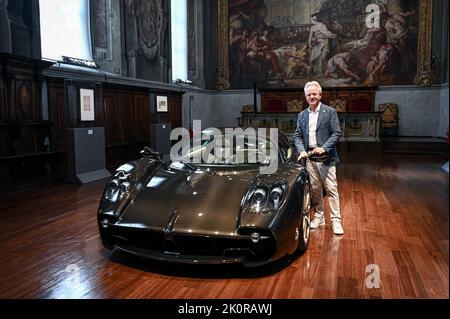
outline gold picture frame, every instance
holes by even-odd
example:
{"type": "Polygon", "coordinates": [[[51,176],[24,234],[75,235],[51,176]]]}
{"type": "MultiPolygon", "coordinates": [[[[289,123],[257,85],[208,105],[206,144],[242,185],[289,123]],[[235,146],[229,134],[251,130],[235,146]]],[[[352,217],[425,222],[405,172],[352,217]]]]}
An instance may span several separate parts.
{"type": "Polygon", "coordinates": [[[418,85],[428,86],[432,84],[432,69],[431,65],[432,57],[432,30],[433,0],[419,0],[419,18],[418,45],[417,68],[417,72],[415,82],[418,85]]]}
{"type": "Polygon", "coordinates": [[[218,90],[226,90],[230,88],[229,77],[229,71],[228,67],[229,61],[229,28],[228,5],[228,0],[219,0],[218,11],[218,32],[219,46],[218,50],[219,52],[217,72],[216,83],[218,90]]]}
{"type": "MultiPolygon", "coordinates": [[[[432,58],[432,23],[433,5],[432,0],[419,0],[419,24],[417,50],[417,70],[414,83],[418,85],[427,86],[431,85],[433,81],[431,64],[432,58]]],[[[218,64],[216,72],[216,86],[218,90],[225,90],[230,89],[229,74],[229,18],[228,14],[229,0],[219,0],[218,5],[218,64]]]]}

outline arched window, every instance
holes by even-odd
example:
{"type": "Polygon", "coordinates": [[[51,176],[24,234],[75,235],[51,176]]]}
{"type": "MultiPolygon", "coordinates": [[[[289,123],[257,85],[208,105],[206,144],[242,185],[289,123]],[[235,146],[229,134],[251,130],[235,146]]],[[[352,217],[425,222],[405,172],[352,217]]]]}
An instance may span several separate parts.
{"type": "Polygon", "coordinates": [[[172,78],[174,82],[178,79],[184,80],[188,80],[188,45],[187,41],[188,39],[187,32],[188,24],[187,20],[188,16],[187,9],[187,0],[171,0],[171,35],[172,65],[172,78]]]}
{"type": "Polygon", "coordinates": [[[66,56],[88,60],[92,60],[89,15],[89,0],[39,0],[40,12],[41,50],[43,59],[57,60],[61,60],[61,56],[66,56]]]}

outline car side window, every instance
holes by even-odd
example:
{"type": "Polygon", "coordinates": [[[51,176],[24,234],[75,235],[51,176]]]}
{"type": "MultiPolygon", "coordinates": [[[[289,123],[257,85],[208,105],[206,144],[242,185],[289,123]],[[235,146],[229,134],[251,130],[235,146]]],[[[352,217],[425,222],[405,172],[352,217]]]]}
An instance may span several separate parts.
{"type": "Polygon", "coordinates": [[[281,156],[282,156],[283,162],[285,162],[292,156],[292,152],[291,145],[287,139],[284,135],[279,135],[279,148],[281,156]]]}
{"type": "Polygon", "coordinates": [[[287,154],[288,156],[286,148],[281,144],[279,144],[279,149],[282,159],[283,162],[286,162],[288,157],[287,158],[287,154]]]}

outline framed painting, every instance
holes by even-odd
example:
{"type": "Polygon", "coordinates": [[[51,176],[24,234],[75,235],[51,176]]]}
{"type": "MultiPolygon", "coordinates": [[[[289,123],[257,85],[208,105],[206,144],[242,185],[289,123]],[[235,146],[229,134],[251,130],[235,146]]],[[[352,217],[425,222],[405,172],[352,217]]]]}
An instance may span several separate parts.
{"type": "Polygon", "coordinates": [[[80,117],[81,121],[94,121],[95,119],[94,102],[94,90],[81,88],[80,91],[80,117]]]}
{"type": "Polygon", "coordinates": [[[168,97],[166,96],[158,96],[160,95],[156,96],[156,111],[159,112],[168,112],[168,97]]]}
{"type": "Polygon", "coordinates": [[[312,79],[318,80],[325,87],[431,84],[431,40],[432,0],[291,0],[287,1],[271,0],[219,0],[219,55],[217,79],[217,89],[242,88],[251,88],[255,83],[261,88],[301,87],[306,82],[312,79]]]}

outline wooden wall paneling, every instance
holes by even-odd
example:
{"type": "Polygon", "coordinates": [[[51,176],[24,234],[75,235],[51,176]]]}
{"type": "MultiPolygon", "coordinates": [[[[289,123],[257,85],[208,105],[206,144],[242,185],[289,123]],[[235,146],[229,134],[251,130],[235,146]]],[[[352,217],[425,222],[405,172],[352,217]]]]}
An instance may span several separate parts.
{"type": "Polygon", "coordinates": [[[15,80],[15,85],[16,110],[16,120],[21,121],[37,121],[36,107],[35,90],[31,80],[15,80]]]}
{"type": "Polygon", "coordinates": [[[119,121],[118,108],[116,105],[117,98],[117,94],[109,92],[104,92],[103,95],[104,117],[105,127],[105,144],[107,147],[115,144],[119,144],[122,142],[120,132],[120,126],[119,121]]]}
{"type": "Polygon", "coordinates": [[[322,99],[323,103],[330,104],[331,100],[340,99],[347,101],[347,111],[357,111],[370,112],[375,110],[374,102],[375,98],[375,88],[361,89],[362,88],[354,89],[349,89],[342,88],[338,89],[324,89],[322,99]]]}
{"type": "Polygon", "coordinates": [[[356,92],[352,92],[352,97],[350,101],[350,106],[349,104],[350,109],[357,111],[359,110],[358,104],[363,104],[362,107],[362,111],[374,111],[375,109],[374,100],[375,102],[375,92],[373,91],[354,91],[356,92]],[[367,105],[367,108],[364,106],[367,105]]]}
{"type": "Polygon", "coordinates": [[[49,79],[48,84],[48,94],[49,116],[50,121],[54,123],[53,130],[53,141],[50,142],[53,144],[53,149],[56,151],[62,152],[66,151],[67,139],[67,130],[69,126],[68,119],[66,100],[64,88],[64,83],[60,81],[49,79]]]}
{"type": "Polygon", "coordinates": [[[169,99],[170,115],[170,122],[172,126],[172,129],[183,126],[182,125],[182,96],[178,94],[172,94],[169,99]]]}
{"type": "Polygon", "coordinates": [[[115,106],[115,94],[111,92],[107,92],[103,91],[103,107],[105,127],[105,148],[106,148],[105,152],[106,166],[109,168],[114,157],[112,153],[114,149],[110,146],[113,144],[116,132],[115,127],[115,120],[114,116],[115,106]]]}
{"type": "Polygon", "coordinates": [[[119,93],[119,116],[120,130],[122,137],[122,143],[129,144],[136,141],[135,126],[135,114],[133,100],[133,92],[129,92],[125,93],[119,93]]]}
{"type": "Polygon", "coordinates": [[[64,89],[56,91],[56,106],[55,110],[56,112],[56,116],[54,122],[56,124],[55,131],[56,129],[57,151],[67,151],[67,131],[69,126],[67,113],[66,102],[64,91],[64,89]]]}
{"type": "Polygon", "coordinates": [[[31,104],[33,117],[32,118],[33,121],[42,121],[42,103],[41,99],[42,93],[41,86],[42,88],[41,80],[41,76],[36,73],[34,76],[34,78],[31,82],[31,100],[32,98],[31,104]]]}
{"type": "Polygon", "coordinates": [[[35,121],[42,121],[42,103],[41,99],[42,95],[42,85],[41,80],[42,82],[43,78],[36,69],[35,75],[34,73],[33,77],[30,82],[31,86],[31,100],[32,116],[32,120],[35,121]]]}
{"type": "Polygon", "coordinates": [[[0,123],[0,156],[10,155],[10,129],[7,123],[1,122],[0,123]]]}
{"type": "Polygon", "coordinates": [[[8,73],[6,81],[8,81],[7,89],[9,89],[8,96],[8,101],[9,105],[7,105],[8,111],[8,116],[7,120],[10,121],[17,121],[16,100],[16,93],[15,95],[16,89],[15,81],[12,77],[11,79],[9,74],[8,73]]]}
{"type": "MultiPolygon", "coordinates": [[[[365,111],[369,112],[375,110],[374,102],[376,87],[369,87],[367,88],[323,88],[322,97],[322,102],[327,104],[336,99],[344,99],[347,103],[347,111],[365,111]]],[[[303,88],[297,89],[286,89],[282,90],[268,89],[260,89],[261,95],[261,112],[286,112],[286,107],[288,102],[296,99],[303,102],[303,108],[307,108],[307,104],[303,88]]]]}
{"type": "MultiPolygon", "coordinates": [[[[0,76],[0,122],[2,122],[6,121],[6,107],[5,109],[6,104],[5,99],[6,99],[6,95],[4,83],[3,79],[0,76]]],[[[2,71],[1,65],[0,68],[0,75],[2,71]]]]}
{"type": "Polygon", "coordinates": [[[122,161],[121,160],[121,155],[120,148],[118,147],[106,147],[105,155],[106,157],[106,167],[110,169],[114,168],[119,165],[122,161]]]}
{"type": "Polygon", "coordinates": [[[95,104],[95,122],[93,123],[95,127],[105,127],[105,114],[103,92],[103,88],[99,86],[98,85],[95,91],[95,98],[94,96],[95,104]]]}
{"type": "Polygon", "coordinates": [[[118,90],[109,88],[103,91],[104,119],[105,128],[106,162],[106,166],[111,169],[113,169],[127,161],[130,156],[127,151],[127,143],[132,142],[134,133],[128,131],[133,129],[134,121],[130,121],[129,118],[134,118],[133,107],[132,94],[125,90],[118,90]]]}
{"type": "MultiPolygon", "coordinates": [[[[2,94],[0,100],[0,158],[7,158],[1,162],[0,171],[10,181],[28,180],[28,176],[34,175],[44,179],[48,177],[48,171],[57,172],[61,178],[66,174],[67,163],[66,148],[68,127],[84,127],[101,126],[105,127],[106,156],[108,168],[113,168],[120,164],[140,157],[139,152],[144,146],[149,144],[150,136],[150,123],[171,123],[173,128],[182,126],[182,95],[178,92],[164,91],[159,93],[169,96],[169,113],[153,114],[150,96],[147,89],[104,85],[96,97],[96,117],[95,121],[80,122],[76,117],[74,122],[70,122],[64,79],[47,77],[49,110],[49,122],[42,121],[42,115],[39,83],[41,76],[35,74],[36,68],[21,70],[24,66],[19,64],[13,71],[3,72],[0,84],[0,90],[2,94]],[[23,132],[29,136],[35,136],[30,140],[19,140],[23,145],[17,150],[11,147],[11,143],[18,138],[11,136],[12,132],[18,136],[23,132]],[[43,148],[43,142],[46,136],[50,137],[50,152],[43,148]],[[19,153],[17,160],[13,161],[9,160],[10,155],[14,156],[19,153]],[[17,120],[26,124],[17,125],[17,120]],[[32,154],[40,151],[45,152],[41,154],[32,154]]],[[[77,89],[77,103],[73,106],[79,108],[79,90],[77,89]]]]}
{"type": "Polygon", "coordinates": [[[57,172],[54,165],[58,160],[58,155],[51,146],[53,133],[51,121],[43,121],[42,117],[41,92],[42,70],[52,64],[47,62],[3,53],[0,56],[2,68],[1,77],[0,136],[0,172],[8,172],[0,182],[7,185],[22,184],[36,181],[53,179],[57,172]]]}
{"type": "Polygon", "coordinates": [[[14,115],[13,119],[19,121],[37,121],[41,120],[40,93],[37,89],[37,82],[40,80],[38,67],[35,64],[36,62],[32,60],[24,61],[19,61],[18,59],[14,61],[11,60],[7,67],[6,80],[11,82],[10,99],[10,107],[14,109],[14,115]]]}
{"type": "Polygon", "coordinates": [[[139,93],[134,96],[135,104],[135,115],[136,127],[135,125],[136,130],[135,132],[137,141],[142,142],[149,142],[150,138],[150,125],[151,121],[150,108],[150,99],[149,95],[139,94],[139,93]]]}
{"type": "MultiPolygon", "coordinates": [[[[4,122],[6,121],[6,101],[5,103],[6,95],[3,77],[2,79],[0,76],[0,156],[7,154],[9,147],[8,145],[9,141],[9,130],[4,122]]],[[[0,176],[4,176],[5,172],[2,166],[0,164],[0,176]]],[[[0,63],[0,75],[3,71],[3,67],[0,63]]]]}
{"type": "MultiPolygon", "coordinates": [[[[3,183],[7,184],[11,179],[11,173],[10,162],[8,161],[0,161],[0,176],[1,176],[3,181],[1,182],[0,183],[1,186],[3,183]]],[[[1,158],[1,154],[0,156],[1,158]]]]}
{"type": "Polygon", "coordinates": [[[271,92],[266,94],[262,100],[261,110],[264,112],[287,112],[287,106],[288,102],[294,100],[298,100],[304,102],[305,100],[303,91],[299,90],[298,92],[271,92]]]}

